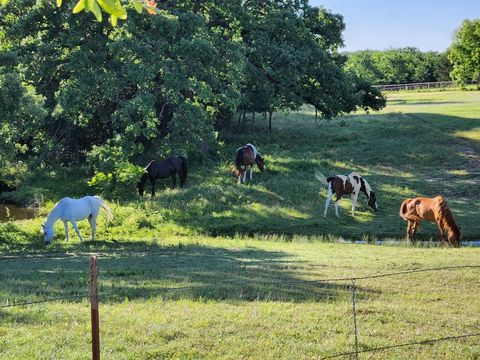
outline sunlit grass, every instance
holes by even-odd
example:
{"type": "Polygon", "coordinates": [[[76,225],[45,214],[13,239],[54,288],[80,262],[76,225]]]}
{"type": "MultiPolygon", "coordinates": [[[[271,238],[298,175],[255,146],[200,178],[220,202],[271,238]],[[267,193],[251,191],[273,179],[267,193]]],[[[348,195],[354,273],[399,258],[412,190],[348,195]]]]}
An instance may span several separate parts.
{"type": "MultiPolygon", "coordinates": [[[[350,282],[323,283],[319,280],[429,268],[479,265],[480,248],[438,248],[436,224],[424,224],[419,232],[424,242],[414,247],[404,241],[406,223],[398,217],[400,203],[405,197],[445,195],[467,239],[480,239],[478,175],[480,92],[441,91],[425,93],[389,93],[389,106],[379,114],[354,114],[329,121],[312,119],[312,109],[274,116],[274,131],[270,135],[261,116],[254,126],[223,132],[217,160],[206,164],[192,161],[186,189],[169,189],[170,181],[159,182],[156,199],[137,197],[134,187],[120,199],[108,199],[116,217],[109,223],[101,212],[96,242],[80,243],[72,230],[69,243],[65,243],[62,223],[56,224],[56,240],[45,248],[38,228],[59,197],[81,195],[90,191],[81,175],[52,172],[36,175],[21,191],[7,195],[12,200],[28,202],[34,195],[44,199],[39,218],[0,223],[0,254],[57,257],[23,261],[0,261],[0,300],[4,302],[34,300],[54,296],[86,293],[87,287],[87,253],[100,254],[101,334],[103,359],[219,359],[284,359],[321,358],[335,353],[354,350],[350,282]],[[360,195],[356,215],[352,217],[350,196],[340,201],[340,218],[335,217],[333,205],[325,219],[323,215],[326,188],[313,177],[316,168],[327,176],[357,171],[365,176],[377,194],[380,209],[376,214],[367,207],[365,195],[360,195]],[[268,160],[265,174],[255,169],[252,181],[239,186],[229,172],[235,148],[246,142],[255,143],[268,160]],[[354,245],[350,241],[363,241],[373,245],[354,245]]],[[[480,326],[478,289],[479,269],[468,269],[418,273],[386,278],[357,281],[357,316],[360,350],[446,336],[477,332],[480,326]]],[[[88,359],[90,347],[89,301],[55,302],[0,310],[0,359],[88,359]]],[[[480,351],[478,337],[368,353],[362,357],[376,359],[479,359],[480,351]]],[[[84,238],[89,238],[90,230],[86,220],[79,223],[84,238]]]]}
{"type": "MultiPolygon", "coordinates": [[[[105,359],[190,358],[250,358],[254,359],[301,358],[317,358],[340,352],[353,350],[353,328],[351,308],[351,281],[324,283],[320,279],[352,277],[419,269],[478,264],[480,249],[446,249],[323,243],[296,236],[292,239],[257,236],[253,238],[212,238],[199,236],[170,238],[134,249],[120,243],[102,251],[102,244],[90,244],[90,250],[99,253],[100,319],[102,354],[105,359]]],[[[480,269],[460,269],[408,274],[386,278],[357,280],[356,302],[360,349],[476,332],[479,324],[477,295],[472,289],[477,285],[480,269]]],[[[5,309],[0,312],[0,357],[8,359],[52,358],[89,358],[90,342],[89,305],[87,299],[79,302],[57,302],[5,309]]],[[[26,261],[14,260],[0,262],[1,299],[31,300],[53,296],[86,293],[88,282],[88,258],[80,252],[82,246],[75,246],[72,255],[26,261]]],[[[425,346],[415,346],[371,354],[370,357],[458,359],[458,354],[467,359],[474,359],[480,355],[478,339],[472,338],[459,341],[440,342],[425,346]]]]}
{"type": "Polygon", "coordinates": [[[465,131],[458,131],[454,134],[458,137],[470,140],[479,141],[480,141],[480,128],[476,128],[476,129],[465,131]]]}

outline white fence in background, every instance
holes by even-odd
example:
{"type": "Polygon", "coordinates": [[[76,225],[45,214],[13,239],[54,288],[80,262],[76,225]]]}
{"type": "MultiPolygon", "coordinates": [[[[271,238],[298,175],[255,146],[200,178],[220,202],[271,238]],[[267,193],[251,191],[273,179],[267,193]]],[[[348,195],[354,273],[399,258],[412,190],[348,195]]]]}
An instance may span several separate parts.
{"type": "Polygon", "coordinates": [[[400,84],[378,85],[373,86],[383,91],[391,91],[410,90],[427,89],[444,88],[455,87],[456,83],[452,81],[444,81],[440,82],[426,82],[416,83],[400,84]]]}

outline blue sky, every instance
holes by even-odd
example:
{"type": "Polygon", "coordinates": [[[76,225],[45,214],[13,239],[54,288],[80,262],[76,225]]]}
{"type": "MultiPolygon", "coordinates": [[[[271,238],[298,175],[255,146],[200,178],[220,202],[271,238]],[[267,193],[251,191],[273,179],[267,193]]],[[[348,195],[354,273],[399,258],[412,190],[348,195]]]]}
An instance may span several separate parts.
{"type": "Polygon", "coordinates": [[[463,20],[467,18],[471,19],[480,18],[480,0],[310,0],[310,4],[315,6],[322,5],[336,13],[343,15],[346,28],[343,34],[345,45],[344,51],[352,51],[366,49],[382,50],[386,49],[410,46],[415,47],[423,51],[445,51],[451,44],[454,32],[461,24],[463,20]]]}

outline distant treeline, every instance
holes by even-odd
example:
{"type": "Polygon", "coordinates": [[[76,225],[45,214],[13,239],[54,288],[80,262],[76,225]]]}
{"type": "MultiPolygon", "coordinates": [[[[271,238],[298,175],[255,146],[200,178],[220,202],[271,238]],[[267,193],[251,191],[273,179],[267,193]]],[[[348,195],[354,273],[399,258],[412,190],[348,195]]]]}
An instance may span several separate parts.
{"type": "Polygon", "coordinates": [[[423,82],[452,81],[450,74],[453,68],[453,66],[447,56],[447,52],[440,53],[432,51],[426,52],[422,52],[415,48],[406,48],[392,49],[381,51],[365,50],[353,52],[347,54],[348,59],[345,66],[347,70],[352,71],[358,76],[365,79],[374,84],[393,84],[423,82]]]}

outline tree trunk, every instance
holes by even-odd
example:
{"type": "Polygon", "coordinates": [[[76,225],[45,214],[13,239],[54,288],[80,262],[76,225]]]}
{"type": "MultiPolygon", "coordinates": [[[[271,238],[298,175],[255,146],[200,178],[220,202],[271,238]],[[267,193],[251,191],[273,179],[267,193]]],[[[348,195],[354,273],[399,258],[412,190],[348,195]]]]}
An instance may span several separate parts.
{"type": "Polygon", "coordinates": [[[315,125],[317,122],[317,118],[318,114],[317,116],[318,111],[316,107],[315,109],[315,125]]]}
{"type": "Polygon", "coordinates": [[[246,123],[246,110],[244,110],[243,115],[243,124],[245,127],[246,123]]]}
{"type": "Polygon", "coordinates": [[[255,118],[255,111],[253,111],[252,118],[252,124],[254,124],[255,118]]]}
{"type": "Polygon", "coordinates": [[[270,110],[269,113],[269,132],[273,131],[272,130],[272,112],[274,112],[270,110]]]}
{"type": "Polygon", "coordinates": [[[238,127],[240,127],[241,123],[241,119],[243,111],[244,110],[240,110],[239,113],[238,123],[238,127]]]}

